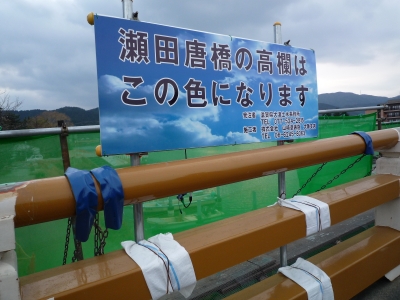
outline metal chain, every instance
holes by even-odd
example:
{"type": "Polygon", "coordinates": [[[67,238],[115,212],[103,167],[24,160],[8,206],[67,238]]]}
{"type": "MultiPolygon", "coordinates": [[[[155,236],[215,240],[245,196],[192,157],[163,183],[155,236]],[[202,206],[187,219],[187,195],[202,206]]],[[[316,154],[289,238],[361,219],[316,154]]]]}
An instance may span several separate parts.
{"type": "MultiPolygon", "coordinates": [[[[64,250],[63,265],[65,265],[67,261],[69,245],[71,231],[73,220],[73,219],[71,216],[68,220],[66,235],[66,238],[64,250]]],[[[78,258],[84,259],[83,258],[83,257],[81,245],[80,242],[78,245],[77,240],[74,239],[75,249],[73,253],[72,260],[72,262],[74,262],[78,260],[78,258]]]]}
{"type": "Polygon", "coordinates": [[[95,256],[99,255],[99,232],[98,227],[99,219],[98,214],[97,212],[94,221],[94,228],[95,232],[94,237],[94,254],[95,256]]]}
{"type": "Polygon", "coordinates": [[[104,250],[106,243],[106,239],[108,236],[108,228],[106,228],[103,233],[103,231],[100,226],[99,223],[99,215],[97,212],[94,222],[95,231],[94,240],[94,255],[97,256],[102,255],[104,254],[104,250]]]}
{"type": "Polygon", "coordinates": [[[66,233],[65,245],[64,250],[63,265],[65,265],[67,260],[68,254],[69,242],[71,227],[72,225],[71,218],[68,218],[68,221],[66,233]]]}
{"type": "Polygon", "coordinates": [[[104,254],[104,249],[106,245],[106,240],[108,237],[108,229],[107,227],[103,233],[102,240],[101,238],[101,243],[100,245],[102,250],[102,254],[104,254]]]}
{"type": "Polygon", "coordinates": [[[316,192],[320,191],[324,189],[335,180],[339,178],[339,177],[345,173],[357,163],[361,161],[366,155],[367,154],[364,154],[359,157],[352,163],[347,167],[344,169],[332,179],[330,180],[319,189],[316,192]]]}
{"type": "Polygon", "coordinates": [[[101,230],[99,224],[99,216],[97,212],[95,217],[94,224],[95,229],[94,242],[94,255],[96,256],[101,255],[101,250],[99,246],[100,240],[100,234],[101,230]]]}
{"type": "Polygon", "coordinates": [[[72,262],[76,262],[77,260],[78,252],[76,248],[73,253],[72,262]]]}
{"type": "Polygon", "coordinates": [[[293,197],[299,194],[302,190],[304,188],[308,185],[311,181],[322,169],[327,163],[326,162],[324,163],[319,167],[317,169],[311,176],[302,186],[292,197],[293,197]]]}

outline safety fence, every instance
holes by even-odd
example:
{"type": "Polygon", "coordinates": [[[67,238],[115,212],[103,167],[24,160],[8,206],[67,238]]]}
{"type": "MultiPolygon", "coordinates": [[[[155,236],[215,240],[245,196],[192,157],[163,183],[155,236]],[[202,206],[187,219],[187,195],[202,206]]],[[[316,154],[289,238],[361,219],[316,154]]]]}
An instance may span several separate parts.
{"type": "Polygon", "coordinates": [[[400,122],[385,122],[387,123],[382,123],[381,125],[382,129],[395,128],[400,126],[400,122]]]}
{"type": "MultiPolygon", "coordinates": [[[[286,171],[363,154],[366,148],[364,140],[354,134],[341,137],[246,151],[145,166],[125,168],[117,171],[121,179],[125,194],[125,205],[177,194],[183,190],[201,190],[215,186],[267,176],[282,170],[286,171]]],[[[190,254],[198,280],[248,259],[298,239],[306,235],[304,217],[300,212],[276,206],[262,209],[175,234],[175,238],[190,254]]],[[[109,295],[118,298],[136,297],[145,299],[150,297],[140,268],[122,250],[21,278],[23,299],[39,299],[49,297],[57,299],[80,299],[88,296],[99,297],[109,295]]],[[[396,250],[400,240],[400,233],[389,228],[375,228],[362,235],[315,258],[317,264],[327,265],[332,269],[325,270],[332,279],[333,286],[340,299],[349,298],[395,267],[400,263],[396,250]],[[347,275],[357,273],[369,263],[373,257],[374,269],[368,276],[360,276],[349,284],[347,275]],[[350,268],[344,267],[348,261],[355,261],[350,268]],[[341,262],[333,263],[330,255],[341,262]],[[374,249],[362,245],[374,245],[374,249]]],[[[74,215],[75,202],[65,176],[45,179],[8,187],[16,196],[16,211],[15,226],[20,227],[74,215]]],[[[329,204],[332,225],[357,214],[395,199],[399,196],[399,176],[387,175],[376,175],[310,195],[329,204]]],[[[396,130],[390,129],[381,131],[369,132],[376,151],[383,151],[396,145],[400,137],[396,130]]],[[[302,298],[305,292],[293,287],[274,290],[273,296],[284,295],[288,290],[302,298]]],[[[279,285],[288,286],[277,274],[278,279],[267,279],[269,287],[279,285]]],[[[264,293],[264,287],[255,286],[246,296],[264,293]]]]}
{"type": "MultiPolygon", "coordinates": [[[[193,192],[193,202],[188,208],[184,208],[174,195],[143,203],[145,238],[161,232],[178,232],[248,212],[268,206],[276,201],[277,189],[277,174],[265,177],[205,189],[193,192]]],[[[63,163],[61,153],[60,139],[58,135],[35,136],[6,138],[1,139],[0,156],[0,183],[18,182],[22,181],[63,175],[63,163]]],[[[18,264],[20,276],[56,267],[62,263],[65,247],[67,220],[57,220],[49,222],[16,229],[18,264]]],[[[126,155],[103,157],[96,157],[94,149],[99,143],[99,132],[87,133],[68,133],[68,149],[71,166],[80,169],[91,169],[108,164],[115,169],[130,166],[130,158],[126,155]]],[[[185,159],[185,152],[188,159],[207,156],[275,146],[275,143],[256,143],[258,144],[237,145],[150,153],[141,157],[141,164],[144,165],[185,159]]],[[[349,134],[354,131],[370,131],[375,129],[375,114],[358,116],[320,117],[319,124],[319,139],[349,134]]],[[[302,194],[307,194],[317,190],[360,156],[355,156],[330,163],[314,176],[312,183],[303,188],[302,194]]],[[[118,231],[110,231],[105,251],[107,253],[121,248],[120,241],[130,239],[134,236],[132,207],[124,207],[124,219],[122,228],[118,231]]],[[[287,196],[295,194],[321,165],[303,167],[286,173],[287,196]]],[[[363,177],[371,171],[372,157],[364,158],[349,171],[342,175],[329,186],[333,186],[363,177]]],[[[84,258],[91,258],[94,254],[94,235],[83,246],[84,258]]],[[[67,263],[71,262],[74,249],[73,242],[71,238],[68,245],[67,263]]],[[[100,223],[104,227],[103,216],[100,216],[100,223]]]]}

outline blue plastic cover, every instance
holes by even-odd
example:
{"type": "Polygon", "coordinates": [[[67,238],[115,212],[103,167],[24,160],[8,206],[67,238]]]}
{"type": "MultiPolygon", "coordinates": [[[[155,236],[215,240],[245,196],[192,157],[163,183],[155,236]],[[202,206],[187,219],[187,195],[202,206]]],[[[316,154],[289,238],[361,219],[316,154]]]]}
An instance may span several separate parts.
{"type": "Polygon", "coordinates": [[[362,131],[356,131],[351,133],[352,134],[356,134],[363,138],[366,145],[366,147],[364,153],[364,154],[368,155],[372,155],[374,154],[374,150],[372,140],[370,136],[366,133],[362,131]]]}
{"type": "Polygon", "coordinates": [[[98,196],[95,187],[93,178],[89,172],[84,170],[80,170],[73,168],[69,167],[65,173],[65,175],[69,181],[76,203],[76,212],[75,239],[85,243],[88,240],[97,210],[98,200],[98,196]]]}
{"type": "Polygon", "coordinates": [[[105,222],[106,228],[117,230],[121,228],[122,224],[123,208],[124,198],[124,194],[122,184],[118,175],[116,171],[112,168],[108,166],[104,166],[91,170],[91,172],[96,179],[100,184],[102,196],[104,201],[104,212],[105,222]]]}

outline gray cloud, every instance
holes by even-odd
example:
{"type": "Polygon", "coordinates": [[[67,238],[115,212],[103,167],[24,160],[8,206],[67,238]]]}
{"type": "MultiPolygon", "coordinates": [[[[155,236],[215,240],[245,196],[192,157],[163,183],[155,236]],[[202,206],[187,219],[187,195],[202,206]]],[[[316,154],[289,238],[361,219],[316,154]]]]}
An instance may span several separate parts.
{"type": "MultiPolygon", "coordinates": [[[[388,0],[375,1],[369,0],[333,0],[321,1],[313,0],[272,2],[259,0],[247,1],[232,0],[228,1],[216,0],[190,1],[178,0],[134,0],[134,11],[138,10],[140,19],[144,21],[270,42],[273,41],[273,24],[277,21],[282,23],[283,40],[290,39],[293,46],[315,49],[317,62],[319,93],[343,91],[393,97],[400,94],[400,88],[396,86],[400,73],[400,20],[399,16],[400,2],[388,0]]],[[[120,0],[81,1],[75,0],[45,1],[14,0],[2,2],[0,34],[2,39],[0,49],[0,90],[7,90],[12,97],[19,97],[23,102],[23,109],[54,109],[65,106],[77,106],[88,109],[98,107],[94,38],[93,27],[87,24],[86,15],[91,11],[101,14],[121,17],[122,5],[120,0]]]]}

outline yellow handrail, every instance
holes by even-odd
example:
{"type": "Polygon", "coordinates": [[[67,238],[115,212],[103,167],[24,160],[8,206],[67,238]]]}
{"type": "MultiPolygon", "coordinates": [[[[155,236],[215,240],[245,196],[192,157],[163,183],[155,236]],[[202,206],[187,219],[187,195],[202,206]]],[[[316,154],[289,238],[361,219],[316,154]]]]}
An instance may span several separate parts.
{"type": "MultiPolygon", "coordinates": [[[[365,151],[365,144],[362,138],[356,134],[339,137],[269,148],[246,151],[158,164],[123,168],[117,170],[123,186],[125,197],[125,204],[138,203],[181,193],[187,191],[197,190],[246,180],[316,164],[361,154],[365,151]]],[[[15,226],[19,227],[73,216],[75,212],[75,201],[67,179],[64,176],[25,182],[9,188],[13,190],[7,192],[16,195],[16,211],[15,226]]],[[[397,142],[399,138],[397,131],[392,129],[369,132],[376,150],[393,147],[397,142]]],[[[102,210],[103,202],[100,195],[98,209],[102,210]]],[[[98,186],[96,186],[99,195],[101,194],[98,186]]]]}

